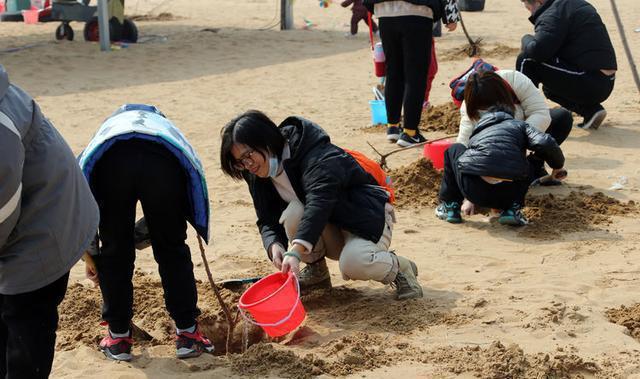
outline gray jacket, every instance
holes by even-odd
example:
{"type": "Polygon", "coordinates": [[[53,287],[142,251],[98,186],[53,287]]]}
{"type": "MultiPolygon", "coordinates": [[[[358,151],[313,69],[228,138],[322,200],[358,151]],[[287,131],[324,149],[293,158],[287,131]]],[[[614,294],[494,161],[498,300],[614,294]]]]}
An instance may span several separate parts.
{"type": "Polygon", "coordinates": [[[17,86],[9,83],[8,75],[0,64],[0,294],[10,295],[34,291],[53,282],[69,271],[82,255],[96,231],[99,218],[98,208],[73,153],[62,137],[41,112],[34,100],[17,86]]]}

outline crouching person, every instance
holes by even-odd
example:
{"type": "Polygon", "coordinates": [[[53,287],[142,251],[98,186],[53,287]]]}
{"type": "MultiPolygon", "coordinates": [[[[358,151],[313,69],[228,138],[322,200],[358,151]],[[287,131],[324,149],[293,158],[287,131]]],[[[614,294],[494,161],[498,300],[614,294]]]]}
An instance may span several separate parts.
{"type": "Polygon", "coordinates": [[[475,124],[467,146],[459,143],[452,145],[445,153],[445,167],[439,195],[441,202],[436,211],[436,216],[451,223],[462,222],[461,211],[468,215],[474,214],[476,206],[496,209],[500,211],[499,223],[517,226],[525,225],[527,221],[521,211],[529,185],[529,165],[526,155],[527,150],[531,150],[553,169],[551,176],[558,179],[563,177],[564,156],[559,146],[551,135],[541,132],[527,123],[514,119],[514,98],[505,81],[494,72],[472,73],[465,88],[464,98],[468,115],[475,124]]]}
{"type": "Polygon", "coordinates": [[[102,245],[95,257],[86,256],[88,277],[99,283],[103,299],[102,318],[108,325],[108,334],[100,343],[100,348],[109,359],[129,361],[132,357],[131,321],[133,314],[133,288],[132,281],[135,257],[134,228],[137,201],[140,201],[148,227],[154,256],[158,266],[163,288],[166,307],[176,326],[176,354],[178,358],[187,358],[213,351],[213,345],[198,329],[196,319],[200,312],[197,306],[197,293],[190,250],[186,243],[187,220],[204,239],[208,238],[209,213],[208,198],[201,164],[195,152],[180,131],[156,107],[139,104],[129,104],[122,107],[106,120],[80,157],[80,164],[94,194],[100,210],[99,237],[102,245]]]}
{"type": "Polygon", "coordinates": [[[363,169],[351,155],[331,143],[329,136],[316,124],[298,117],[289,117],[278,126],[264,114],[258,111],[248,111],[231,120],[222,130],[221,163],[223,172],[234,179],[246,179],[258,218],[257,222],[266,252],[276,268],[285,272],[292,271],[298,275],[302,290],[331,287],[330,277],[325,258],[337,260],[343,277],[348,280],[372,280],[396,286],[396,299],[422,298],[422,289],[417,280],[417,267],[413,262],[390,251],[393,221],[393,207],[388,203],[389,193],[379,186],[373,177],[363,169]],[[299,272],[300,261],[307,265],[299,272]]]}
{"type": "Polygon", "coordinates": [[[44,116],[35,101],[18,87],[9,83],[7,72],[0,65],[0,377],[12,379],[47,378],[51,370],[58,322],[58,306],[65,296],[70,269],[80,258],[94,236],[98,223],[98,209],[72,152],[62,137],[44,116]]]}

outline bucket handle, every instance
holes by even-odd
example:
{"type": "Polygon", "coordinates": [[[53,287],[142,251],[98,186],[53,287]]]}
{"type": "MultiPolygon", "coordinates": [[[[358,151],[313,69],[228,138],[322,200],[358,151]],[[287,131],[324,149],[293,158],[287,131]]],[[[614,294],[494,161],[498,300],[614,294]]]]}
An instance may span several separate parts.
{"type": "Polygon", "coordinates": [[[297,276],[291,273],[290,275],[293,277],[296,283],[297,295],[295,304],[292,307],[288,315],[279,321],[274,323],[260,323],[251,319],[250,317],[246,315],[244,310],[239,305],[238,308],[240,314],[244,320],[251,324],[256,325],[262,327],[275,327],[280,325],[288,321],[292,316],[300,301],[300,285],[297,276]]]}

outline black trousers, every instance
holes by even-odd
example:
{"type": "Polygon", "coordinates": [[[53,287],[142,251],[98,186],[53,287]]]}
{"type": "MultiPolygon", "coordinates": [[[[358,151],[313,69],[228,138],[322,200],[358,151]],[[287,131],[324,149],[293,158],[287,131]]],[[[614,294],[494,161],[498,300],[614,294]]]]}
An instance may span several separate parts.
{"type": "Polygon", "coordinates": [[[189,246],[185,245],[187,227],[186,218],[188,208],[187,179],[183,169],[175,156],[162,145],[149,141],[132,139],[115,143],[97,163],[91,179],[95,197],[100,209],[100,223],[99,230],[102,247],[96,262],[103,299],[102,316],[114,333],[123,333],[128,330],[133,313],[133,291],[132,280],[135,259],[134,236],[134,225],[136,213],[136,202],[140,201],[148,225],[154,257],[158,265],[163,288],[166,307],[177,327],[183,329],[193,326],[199,313],[197,306],[197,295],[189,246]]]}
{"type": "MultiPolygon", "coordinates": [[[[556,108],[554,109],[550,109],[551,122],[546,131],[546,133],[552,136],[560,146],[564,142],[569,135],[571,131],[573,123],[573,118],[571,112],[562,108],[556,108]]],[[[528,159],[530,166],[530,181],[534,180],[542,176],[547,174],[544,168],[544,160],[534,152],[528,155],[528,159]]]]}
{"type": "Polygon", "coordinates": [[[531,79],[536,86],[543,83],[543,91],[546,97],[567,109],[578,114],[583,117],[589,118],[596,112],[602,109],[601,103],[607,99],[613,90],[616,76],[606,76],[601,71],[585,72],[558,61],[542,63],[529,59],[525,59],[521,53],[516,60],[516,69],[531,79]]]}
{"type": "MultiPolygon", "coordinates": [[[[363,13],[356,12],[352,13],[352,17],[350,23],[350,33],[355,36],[358,32],[358,23],[362,20],[368,27],[369,25],[368,17],[367,13],[361,14],[363,13]]],[[[374,20],[372,18],[371,22],[371,26],[372,30],[374,33],[378,30],[378,26],[374,20]]]]}
{"type": "Polygon", "coordinates": [[[417,130],[420,121],[427,82],[427,74],[431,57],[433,20],[427,17],[413,16],[403,16],[399,17],[384,17],[379,19],[380,34],[386,58],[386,75],[385,94],[388,123],[399,123],[404,106],[404,116],[403,125],[405,129],[417,130]]]}
{"type": "Polygon", "coordinates": [[[69,274],[67,273],[52,283],[35,291],[14,295],[0,295],[0,378],[17,379],[31,379],[48,378],[53,363],[56,334],[58,323],[58,306],[62,301],[66,292],[69,274]]]}
{"type": "Polygon", "coordinates": [[[529,186],[529,182],[525,180],[509,182],[502,182],[498,184],[490,184],[483,180],[480,176],[461,173],[457,166],[457,162],[460,157],[467,149],[464,145],[457,143],[449,147],[445,153],[444,167],[444,171],[439,194],[440,200],[446,202],[450,202],[454,201],[460,204],[466,198],[474,204],[481,207],[492,208],[504,210],[509,208],[515,203],[522,206],[529,186]]]}

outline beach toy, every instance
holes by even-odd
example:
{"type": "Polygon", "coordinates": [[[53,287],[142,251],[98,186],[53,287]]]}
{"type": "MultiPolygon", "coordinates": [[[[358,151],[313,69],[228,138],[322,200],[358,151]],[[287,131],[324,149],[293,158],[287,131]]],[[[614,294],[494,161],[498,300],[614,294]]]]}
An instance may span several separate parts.
{"type": "Polygon", "coordinates": [[[254,283],[239,299],[238,308],[244,319],[252,324],[260,326],[269,336],[274,337],[282,336],[292,331],[300,325],[306,316],[305,310],[300,300],[300,291],[298,279],[292,272],[286,274],[278,272],[267,276],[254,283]],[[252,317],[253,321],[244,313],[248,312],[252,317]]]}
{"type": "Polygon", "coordinates": [[[332,1],[333,0],[320,0],[319,2],[319,6],[322,8],[328,8],[332,1]]]}
{"type": "Polygon", "coordinates": [[[373,51],[374,64],[375,74],[378,77],[384,77],[386,74],[386,58],[384,52],[383,47],[381,42],[377,42],[374,46],[373,51]]]}
{"type": "Polygon", "coordinates": [[[382,124],[387,124],[388,121],[387,116],[385,102],[384,100],[370,100],[369,102],[370,106],[372,122],[373,125],[382,124]]]}
{"type": "Polygon", "coordinates": [[[39,10],[35,9],[36,10],[32,9],[28,10],[22,10],[23,19],[25,24],[37,24],[39,20],[39,10]]]}
{"type": "Polygon", "coordinates": [[[444,168],[444,154],[447,149],[454,143],[453,139],[444,139],[435,141],[425,144],[423,153],[424,157],[430,160],[436,169],[441,170],[444,168]]]}
{"type": "Polygon", "coordinates": [[[458,0],[458,6],[460,11],[482,11],[484,8],[485,4],[485,0],[458,0]]]}

